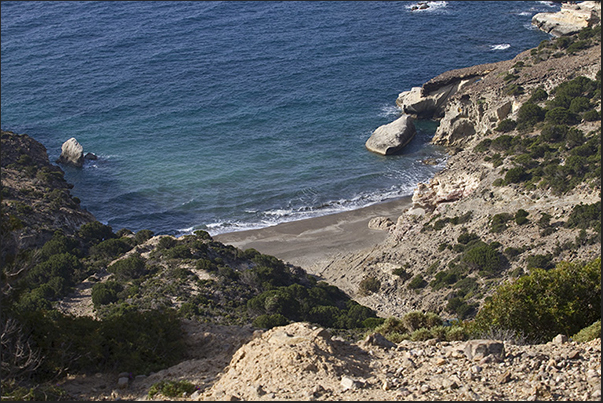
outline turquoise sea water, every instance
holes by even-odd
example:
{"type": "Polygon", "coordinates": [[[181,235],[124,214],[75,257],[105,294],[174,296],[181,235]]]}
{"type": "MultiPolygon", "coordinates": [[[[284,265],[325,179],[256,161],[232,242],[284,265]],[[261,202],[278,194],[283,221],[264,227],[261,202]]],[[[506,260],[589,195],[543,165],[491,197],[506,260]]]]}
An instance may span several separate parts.
{"type": "Polygon", "coordinates": [[[98,155],[100,160],[88,161],[82,169],[63,167],[67,180],[75,185],[72,192],[97,219],[117,229],[150,229],[159,234],[184,234],[200,228],[214,234],[253,228],[351,209],[411,194],[414,187],[445,166],[445,153],[428,143],[437,125],[433,122],[417,122],[419,133],[401,155],[385,157],[368,152],[363,145],[374,130],[401,115],[395,104],[396,95],[451,69],[508,59],[550,37],[529,24],[534,13],[558,11],[560,4],[549,2],[430,2],[427,10],[412,11],[413,2],[216,2],[13,2],[1,2],[1,129],[28,134],[46,146],[52,162],[59,156],[62,143],[74,136],[87,151],[98,155]],[[432,167],[419,161],[433,157],[440,163],[432,167]]]}

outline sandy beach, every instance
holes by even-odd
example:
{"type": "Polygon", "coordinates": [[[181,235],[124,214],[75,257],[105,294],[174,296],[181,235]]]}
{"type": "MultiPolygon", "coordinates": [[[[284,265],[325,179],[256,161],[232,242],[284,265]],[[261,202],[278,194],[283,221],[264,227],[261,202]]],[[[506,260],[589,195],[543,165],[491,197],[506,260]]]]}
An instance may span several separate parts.
{"type": "Polygon", "coordinates": [[[388,235],[388,231],[368,229],[368,223],[372,218],[381,216],[390,218],[395,224],[397,218],[412,204],[411,196],[376,204],[363,208],[319,217],[284,223],[261,229],[226,233],[213,236],[214,240],[243,249],[253,248],[262,253],[274,256],[286,262],[308,269],[313,266],[329,260],[338,255],[344,255],[371,247],[385,240],[388,235]]]}

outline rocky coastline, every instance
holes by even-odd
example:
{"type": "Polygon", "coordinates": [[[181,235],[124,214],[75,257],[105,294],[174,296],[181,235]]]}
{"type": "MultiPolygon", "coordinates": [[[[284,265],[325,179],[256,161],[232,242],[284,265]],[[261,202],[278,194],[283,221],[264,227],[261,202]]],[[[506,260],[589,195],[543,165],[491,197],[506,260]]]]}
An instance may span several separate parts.
{"type": "MultiPolygon", "coordinates": [[[[399,143],[366,149],[386,155],[400,150],[412,135],[412,119],[437,119],[440,123],[432,141],[450,150],[446,168],[415,189],[411,205],[396,219],[375,216],[368,224],[371,230],[386,233],[383,242],[361,251],[341,255],[303,267],[309,273],[335,285],[359,303],[372,308],[382,317],[400,317],[412,311],[429,311],[454,320],[456,313],[445,308],[451,299],[458,298],[459,290],[450,286],[428,288],[458,257],[461,236],[471,235],[490,245],[497,243],[501,249],[521,251],[508,259],[508,265],[495,277],[474,276],[481,290],[462,300],[469,306],[480,307],[498,286],[515,278],[518,271],[530,267],[530,256],[548,256],[548,264],[600,258],[601,245],[593,228],[582,229],[566,225],[575,206],[600,203],[600,183],[581,183],[562,195],[544,186],[527,189],[519,183],[500,184],[506,173],[516,167],[514,157],[500,150],[498,158],[477,150],[502,135],[497,129],[504,120],[518,121],[522,107],[539,87],[549,93],[560,84],[577,77],[600,80],[601,46],[599,42],[572,53],[547,51],[546,47],[524,51],[511,60],[448,71],[398,96],[396,103],[407,116],[402,124],[382,130],[399,143]],[[500,232],[492,232],[494,217],[514,217],[519,210],[527,212],[529,219],[524,225],[508,218],[500,232]],[[362,293],[358,286],[366,277],[379,280],[378,290],[362,293]],[[410,288],[410,283],[420,275],[426,285],[410,288]]],[[[281,400],[379,400],[445,401],[544,400],[601,401],[601,338],[582,343],[561,335],[538,345],[511,334],[493,334],[481,340],[457,341],[431,340],[392,342],[375,332],[354,343],[304,321],[261,331],[248,326],[225,326],[189,320],[182,322],[189,353],[187,361],[148,375],[125,373],[68,374],[57,383],[69,394],[67,400],[192,400],[196,401],[281,400]],[[164,381],[187,381],[197,386],[194,392],[171,396],[150,393],[152,386],[164,381]]],[[[58,228],[70,234],[95,219],[69,193],[70,185],[64,181],[61,169],[49,163],[45,148],[28,136],[3,132],[2,168],[3,216],[20,218],[11,222],[10,237],[2,238],[2,260],[21,249],[44,244],[58,228]],[[24,149],[31,160],[19,160],[24,149]],[[5,141],[16,143],[5,148],[5,141]],[[5,151],[20,150],[13,155],[5,151]]],[[[88,280],[78,288],[78,294],[61,302],[62,311],[76,315],[89,315],[92,308],[88,280]]],[[[582,120],[573,126],[585,134],[583,142],[601,135],[601,98],[596,106],[599,120],[582,120]]],[[[64,148],[64,163],[80,164],[85,156],[74,138],[64,148]]],[[[150,256],[160,240],[155,236],[134,249],[150,256]]],[[[586,24],[596,25],[597,8],[584,3],[591,12],[586,24]]],[[[563,12],[571,9],[581,13],[584,9],[564,4],[563,12]]],[[[521,134],[515,128],[505,134],[521,134]]]]}

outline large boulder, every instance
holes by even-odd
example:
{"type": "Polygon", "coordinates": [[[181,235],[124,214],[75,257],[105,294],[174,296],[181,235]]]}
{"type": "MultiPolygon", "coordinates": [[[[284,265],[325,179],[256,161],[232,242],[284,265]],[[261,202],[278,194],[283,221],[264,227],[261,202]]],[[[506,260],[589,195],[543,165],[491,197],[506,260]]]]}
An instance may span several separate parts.
{"type": "Polygon", "coordinates": [[[562,4],[561,10],[556,13],[539,13],[533,16],[532,20],[532,24],[536,26],[541,30],[555,36],[571,35],[578,32],[582,29],[600,22],[601,6],[601,2],[589,1],[585,1],[577,4],[562,4]]]}
{"type": "Polygon", "coordinates": [[[62,151],[60,156],[56,162],[67,165],[72,165],[78,167],[82,167],[84,162],[84,155],[83,148],[79,142],[73,137],[68,140],[62,145],[62,151]]]}
{"type": "Polygon", "coordinates": [[[368,150],[383,155],[391,155],[399,152],[414,138],[416,131],[412,118],[408,115],[403,115],[402,117],[386,125],[381,126],[374,131],[370,138],[366,141],[365,145],[368,150]]]}

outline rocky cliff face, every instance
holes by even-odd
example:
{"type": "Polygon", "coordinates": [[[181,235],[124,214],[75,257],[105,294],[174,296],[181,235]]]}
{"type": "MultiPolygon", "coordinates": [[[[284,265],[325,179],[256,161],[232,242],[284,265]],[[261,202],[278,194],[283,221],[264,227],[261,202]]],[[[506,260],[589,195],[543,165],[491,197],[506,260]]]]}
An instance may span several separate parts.
{"type": "Polygon", "coordinates": [[[51,237],[55,230],[61,229],[67,234],[73,234],[82,224],[96,220],[93,215],[79,206],[79,199],[71,197],[70,190],[73,186],[65,181],[62,170],[58,166],[50,164],[45,147],[25,134],[21,135],[2,130],[1,138],[2,202],[2,226],[1,230],[2,250],[2,264],[16,256],[20,250],[42,246],[51,237]]]}
{"type": "Polygon", "coordinates": [[[532,23],[542,30],[555,36],[560,36],[573,34],[578,32],[583,28],[595,25],[600,22],[601,12],[601,3],[594,1],[585,1],[577,4],[569,3],[562,4],[561,9],[558,13],[540,13],[533,16],[532,23]]]}
{"type": "MultiPolygon", "coordinates": [[[[450,154],[446,168],[427,183],[419,184],[413,195],[413,206],[400,217],[395,225],[386,226],[390,234],[387,241],[377,247],[330,261],[307,270],[350,293],[361,303],[378,311],[381,315],[399,317],[413,310],[435,311],[443,316],[454,315],[449,303],[452,298],[464,298],[468,309],[476,309],[494,288],[527,269],[538,257],[547,257],[553,265],[560,261],[589,260],[601,255],[600,242],[580,242],[581,229],[566,225],[575,205],[590,205],[600,201],[600,183],[583,183],[565,194],[557,194],[545,186],[528,188],[512,183],[502,186],[505,173],[517,166],[514,156],[505,154],[505,149],[491,156],[475,149],[484,140],[491,141],[502,135],[496,128],[504,120],[517,120],[520,107],[529,100],[537,87],[552,94],[559,84],[580,76],[594,80],[601,67],[600,39],[594,46],[570,52],[547,44],[521,53],[511,60],[449,71],[410,91],[401,94],[397,102],[404,112],[420,117],[439,118],[440,123],[432,142],[448,147],[450,154]],[[451,284],[437,283],[461,260],[459,236],[471,233],[485,243],[500,245],[500,251],[523,251],[516,255],[509,255],[507,267],[496,276],[489,278],[476,276],[477,288],[468,297],[462,297],[464,291],[451,284]],[[381,284],[380,291],[367,296],[358,293],[358,284],[367,277],[377,278],[381,284]],[[515,224],[513,218],[520,209],[529,213],[530,222],[526,225],[515,224]],[[504,231],[494,232],[492,223],[504,216],[511,217],[504,231]],[[549,229],[544,231],[541,217],[550,217],[549,229]]],[[[583,121],[573,127],[590,138],[600,137],[600,114],[597,121],[583,121]]],[[[506,135],[522,137],[539,136],[542,125],[529,134],[513,130],[506,135]]],[[[600,98],[595,102],[597,112],[601,110],[600,98]]]]}

